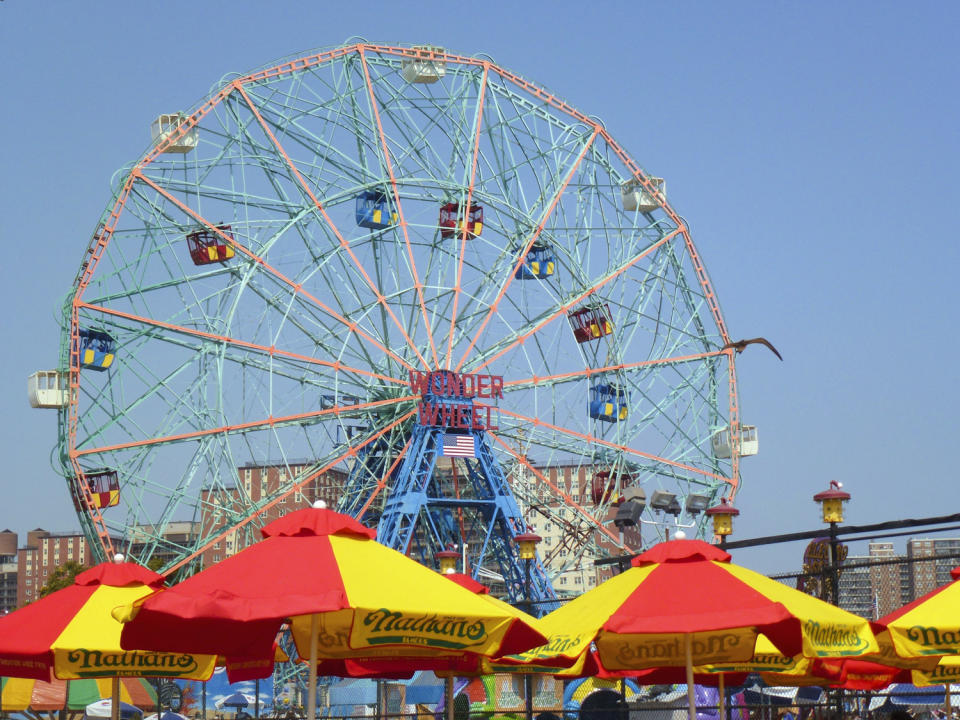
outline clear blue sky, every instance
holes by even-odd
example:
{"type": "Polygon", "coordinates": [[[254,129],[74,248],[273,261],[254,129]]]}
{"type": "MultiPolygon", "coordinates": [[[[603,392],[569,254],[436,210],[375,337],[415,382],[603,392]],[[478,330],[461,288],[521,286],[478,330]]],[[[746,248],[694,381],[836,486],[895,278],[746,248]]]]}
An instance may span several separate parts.
{"type": "MultiPolygon", "coordinates": [[[[0,3],[2,82],[0,192],[5,350],[0,353],[4,472],[0,528],[67,530],[77,526],[63,482],[50,468],[49,455],[56,436],[55,413],[28,408],[25,385],[30,372],[55,366],[58,338],[55,314],[108,197],[111,174],[147,148],[150,120],[163,111],[192,107],[226,73],[251,69],[296,52],[341,43],[355,35],[372,41],[434,43],[465,54],[488,53],[498,63],[544,85],[605,125],[643,167],[667,179],[670,203],[688,220],[717,290],[733,337],[767,336],[784,355],[783,363],[756,346],[738,358],[743,419],[760,427],[761,455],[744,460],[736,538],[810,529],[819,525],[812,495],[838,478],[853,495],[847,520],[857,523],[948,513],[958,507],[953,455],[958,424],[955,323],[960,102],[956,34],[960,8],[954,3],[832,2],[647,3],[528,1],[377,3],[204,1],[151,3],[6,0],[0,3]]],[[[770,572],[799,567],[801,546],[737,552],[747,566],[770,572]]]]}

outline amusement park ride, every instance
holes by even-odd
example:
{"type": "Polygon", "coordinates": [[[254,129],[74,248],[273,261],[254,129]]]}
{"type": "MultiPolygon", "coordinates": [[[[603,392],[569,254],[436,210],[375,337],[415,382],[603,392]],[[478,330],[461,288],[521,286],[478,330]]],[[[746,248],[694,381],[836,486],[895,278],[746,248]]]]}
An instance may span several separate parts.
{"type": "Polygon", "coordinates": [[[166,573],[190,568],[208,547],[229,535],[239,547],[254,541],[265,514],[287,506],[320,475],[335,468],[346,476],[338,508],[377,528],[380,541],[432,565],[437,553],[454,547],[463,554],[469,573],[500,577],[513,600],[522,596],[523,571],[513,540],[537,517],[564,527],[561,545],[545,549],[533,573],[534,599],[552,599],[551,575],[623,547],[622,527],[643,522],[647,542],[661,538],[675,522],[705,532],[704,508],[737,493],[740,457],[757,452],[756,428],[740,425],[733,350],[714,290],[684,222],[666,202],[664,180],[649,176],[612,138],[600,121],[487,58],[455,55],[436,47],[395,47],[360,42],[290,59],[225,81],[206,101],[189,112],[161,115],[152,126],[153,144],[123,173],[87,247],[64,309],[59,365],[30,377],[30,404],[59,411],[59,440],[55,456],[99,560],[118,550],[143,563],[159,558],[166,573]],[[264,497],[249,493],[238,477],[238,466],[287,467],[281,487],[264,497]],[[185,540],[166,529],[184,519],[200,529],[185,540]],[[633,504],[615,522],[624,496],[633,504]]]}

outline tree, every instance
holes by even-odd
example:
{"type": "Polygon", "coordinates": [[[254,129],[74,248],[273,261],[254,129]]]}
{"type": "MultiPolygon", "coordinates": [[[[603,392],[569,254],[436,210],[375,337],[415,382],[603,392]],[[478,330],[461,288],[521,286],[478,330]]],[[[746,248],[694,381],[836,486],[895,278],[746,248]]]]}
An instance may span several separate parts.
{"type": "Polygon", "coordinates": [[[85,565],[74,561],[69,561],[58,567],[48,576],[46,584],[39,589],[38,597],[43,597],[53,592],[72,585],[76,576],[80,573],[88,569],[85,565]]]}

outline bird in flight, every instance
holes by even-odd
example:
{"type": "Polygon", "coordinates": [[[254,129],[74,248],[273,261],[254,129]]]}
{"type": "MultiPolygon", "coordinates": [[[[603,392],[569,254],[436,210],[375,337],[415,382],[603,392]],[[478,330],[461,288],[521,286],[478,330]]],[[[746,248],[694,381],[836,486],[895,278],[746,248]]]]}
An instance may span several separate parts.
{"type": "Polygon", "coordinates": [[[723,350],[731,348],[735,350],[738,354],[743,352],[747,345],[754,344],[762,344],[766,346],[782,361],[783,359],[779,352],[776,349],[769,341],[762,337],[750,339],[745,339],[737,341],[732,341],[723,346],[723,350]]]}

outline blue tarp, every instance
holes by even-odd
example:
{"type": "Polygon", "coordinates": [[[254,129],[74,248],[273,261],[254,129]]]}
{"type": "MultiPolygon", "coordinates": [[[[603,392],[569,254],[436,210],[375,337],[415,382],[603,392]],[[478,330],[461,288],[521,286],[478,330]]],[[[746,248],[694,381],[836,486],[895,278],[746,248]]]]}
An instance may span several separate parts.
{"type": "Polygon", "coordinates": [[[406,686],[406,704],[413,704],[436,705],[442,701],[444,692],[444,680],[437,677],[431,672],[418,672],[406,686]]]}
{"type": "Polygon", "coordinates": [[[330,705],[348,706],[359,705],[375,705],[377,701],[377,685],[375,680],[367,679],[345,679],[330,685],[329,698],[330,705]]]}
{"type": "Polygon", "coordinates": [[[911,684],[902,683],[892,685],[889,690],[889,703],[896,705],[920,705],[939,706],[945,704],[945,686],[918,687],[911,684]]]}

